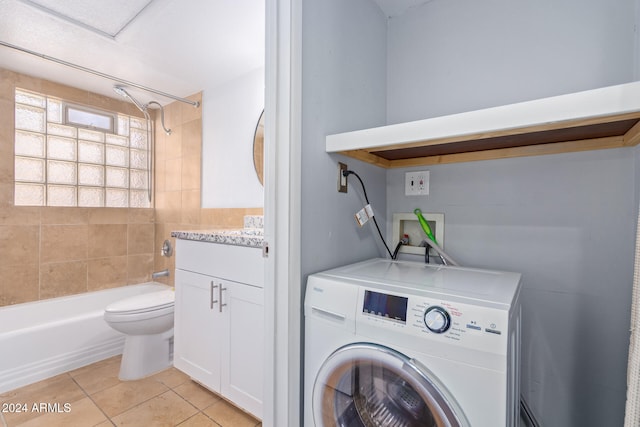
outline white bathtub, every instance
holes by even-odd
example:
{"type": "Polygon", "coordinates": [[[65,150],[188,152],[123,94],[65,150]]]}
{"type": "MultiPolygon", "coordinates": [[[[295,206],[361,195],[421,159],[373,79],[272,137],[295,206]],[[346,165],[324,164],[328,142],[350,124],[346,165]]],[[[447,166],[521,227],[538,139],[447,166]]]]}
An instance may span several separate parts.
{"type": "Polygon", "coordinates": [[[127,297],[169,288],[159,283],[150,282],[145,284],[134,285],[39,301],[0,307],[0,393],[42,380],[122,353],[124,342],[124,335],[110,328],[103,319],[104,308],[111,303],[127,297]]]}

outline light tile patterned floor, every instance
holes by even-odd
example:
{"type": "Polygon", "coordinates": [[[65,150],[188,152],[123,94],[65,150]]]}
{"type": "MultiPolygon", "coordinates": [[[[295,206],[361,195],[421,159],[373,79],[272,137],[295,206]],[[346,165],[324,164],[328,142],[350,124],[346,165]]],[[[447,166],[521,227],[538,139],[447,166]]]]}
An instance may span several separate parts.
{"type": "Polygon", "coordinates": [[[143,427],[261,427],[261,422],[191,380],[188,376],[173,368],[141,380],[123,382],[117,378],[120,360],[118,356],[24,387],[0,395],[0,427],[99,427],[120,426],[143,427]]]}

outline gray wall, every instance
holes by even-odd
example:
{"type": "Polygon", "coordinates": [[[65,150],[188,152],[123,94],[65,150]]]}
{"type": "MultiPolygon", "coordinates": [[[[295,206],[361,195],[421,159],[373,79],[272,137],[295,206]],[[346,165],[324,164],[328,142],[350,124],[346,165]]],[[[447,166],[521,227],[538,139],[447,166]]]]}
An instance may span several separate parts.
{"type": "MultiPolygon", "coordinates": [[[[416,206],[427,212],[444,212],[446,250],[466,265],[512,270],[524,273],[523,392],[539,420],[548,427],[621,425],[624,414],[626,368],[635,225],[640,161],[636,148],[427,167],[431,172],[431,194],[425,198],[405,197],[402,190],[404,170],[392,170],[387,175],[388,219],[394,211],[409,212],[416,206]]],[[[636,0],[552,1],[458,1],[434,0],[388,22],[388,120],[389,124],[632,81],[637,74],[636,0]]]]}
{"type": "MultiPolygon", "coordinates": [[[[309,274],[344,264],[382,255],[372,228],[368,223],[362,229],[356,226],[353,215],[365,205],[357,179],[350,176],[348,193],[337,193],[338,161],[343,161],[360,175],[367,186],[367,193],[384,230],[386,207],[386,176],[384,170],[337,155],[328,155],[325,150],[325,135],[359,127],[379,126],[385,123],[386,107],[386,21],[379,9],[368,0],[303,0],[302,15],[302,107],[301,257],[302,286],[306,285],[306,279],[309,274]]],[[[301,417],[303,399],[310,398],[301,395],[301,417]]]]}
{"type": "Polygon", "coordinates": [[[364,206],[361,188],[353,177],[349,177],[349,190],[347,194],[337,193],[338,161],[342,161],[359,174],[365,182],[370,200],[379,215],[381,227],[385,224],[386,203],[384,170],[336,155],[328,155],[325,150],[325,135],[355,128],[381,125],[385,123],[386,107],[386,21],[380,10],[368,0],[329,0],[325,1],[305,0],[303,4],[302,73],[302,203],[301,268],[304,284],[309,273],[381,255],[377,246],[377,238],[368,224],[361,229],[357,227],[353,215],[364,206]]]}
{"type": "Polygon", "coordinates": [[[635,53],[635,0],[523,0],[519,1],[501,0],[432,0],[424,6],[412,9],[404,15],[389,19],[388,40],[388,123],[395,123],[589,89],[633,80],[635,53]]]}
{"type": "Polygon", "coordinates": [[[523,309],[522,386],[527,400],[544,426],[588,426],[621,425],[624,413],[626,360],[627,354],[634,237],[632,231],[634,227],[634,160],[627,148],[570,154],[436,166],[430,167],[431,176],[430,196],[421,198],[403,196],[404,170],[393,170],[388,173],[387,196],[390,212],[410,212],[418,206],[425,212],[444,212],[446,250],[462,265],[523,272],[523,309]]]}

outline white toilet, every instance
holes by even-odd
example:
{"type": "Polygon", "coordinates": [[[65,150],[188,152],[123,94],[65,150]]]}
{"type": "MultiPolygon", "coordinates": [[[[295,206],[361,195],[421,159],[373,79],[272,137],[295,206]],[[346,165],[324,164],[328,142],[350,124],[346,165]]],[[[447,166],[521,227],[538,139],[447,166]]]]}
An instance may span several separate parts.
{"type": "Polygon", "coordinates": [[[172,363],[172,342],[173,334],[175,293],[173,289],[167,289],[130,297],[113,303],[106,307],[104,315],[105,321],[114,329],[122,333],[126,334],[126,338],[119,376],[120,380],[136,380],[168,368],[172,363]]]}

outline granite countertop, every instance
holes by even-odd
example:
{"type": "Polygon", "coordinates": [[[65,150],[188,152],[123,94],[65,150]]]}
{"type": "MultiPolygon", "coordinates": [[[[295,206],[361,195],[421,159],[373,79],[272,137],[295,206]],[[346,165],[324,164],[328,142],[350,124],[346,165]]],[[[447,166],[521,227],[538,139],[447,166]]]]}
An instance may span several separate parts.
{"type": "Polygon", "coordinates": [[[200,241],[213,243],[253,247],[262,247],[264,237],[262,229],[248,228],[243,229],[231,229],[209,230],[172,231],[171,236],[179,239],[200,241]]]}
{"type": "Polygon", "coordinates": [[[244,218],[244,228],[238,229],[223,229],[201,230],[175,231],[171,231],[171,237],[186,240],[191,240],[223,244],[253,247],[262,247],[264,236],[264,225],[263,216],[259,215],[246,215],[244,218]]]}

